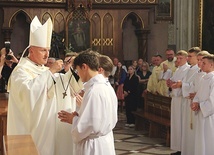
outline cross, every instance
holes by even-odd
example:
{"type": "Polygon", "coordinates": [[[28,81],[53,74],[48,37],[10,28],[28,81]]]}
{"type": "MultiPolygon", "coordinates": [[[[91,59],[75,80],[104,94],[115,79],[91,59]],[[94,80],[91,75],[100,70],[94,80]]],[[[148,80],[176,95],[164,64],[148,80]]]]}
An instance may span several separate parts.
{"type": "Polygon", "coordinates": [[[66,95],[67,97],[67,93],[65,91],[63,94],[63,99],[64,99],[66,95]]]}

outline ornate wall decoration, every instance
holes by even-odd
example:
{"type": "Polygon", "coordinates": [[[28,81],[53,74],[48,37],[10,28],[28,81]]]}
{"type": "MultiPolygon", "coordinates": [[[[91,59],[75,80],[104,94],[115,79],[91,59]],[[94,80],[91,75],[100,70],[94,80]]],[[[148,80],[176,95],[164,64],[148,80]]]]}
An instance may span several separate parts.
{"type": "Polygon", "coordinates": [[[174,9],[174,0],[159,0],[158,4],[156,8],[156,19],[160,21],[172,21],[173,23],[174,9]]]}
{"type": "Polygon", "coordinates": [[[115,3],[118,4],[116,3],[127,4],[141,4],[145,3],[146,4],[157,4],[157,0],[94,0],[93,3],[109,4],[109,3],[113,4],[115,3]]]}

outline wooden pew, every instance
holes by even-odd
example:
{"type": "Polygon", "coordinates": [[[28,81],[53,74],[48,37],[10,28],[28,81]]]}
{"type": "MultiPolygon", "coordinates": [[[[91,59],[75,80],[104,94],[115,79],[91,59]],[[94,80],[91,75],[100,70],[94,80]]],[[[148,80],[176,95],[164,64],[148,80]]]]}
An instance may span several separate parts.
{"type": "Polygon", "coordinates": [[[151,93],[147,92],[145,95],[144,100],[145,98],[144,110],[140,111],[136,111],[132,113],[136,116],[135,129],[138,130],[145,129],[146,126],[148,126],[149,134],[150,137],[158,137],[165,138],[166,140],[166,146],[169,146],[170,144],[170,120],[171,102],[171,98],[158,95],[155,95],[151,93]]]}
{"type": "Polygon", "coordinates": [[[3,155],[4,150],[3,149],[3,135],[4,135],[8,134],[6,133],[7,129],[7,115],[8,99],[8,93],[0,93],[0,139],[1,137],[0,142],[0,154],[3,155]]]}
{"type": "Polygon", "coordinates": [[[4,135],[3,137],[4,151],[4,155],[39,155],[39,153],[33,141],[31,136],[29,135],[4,135]]]}

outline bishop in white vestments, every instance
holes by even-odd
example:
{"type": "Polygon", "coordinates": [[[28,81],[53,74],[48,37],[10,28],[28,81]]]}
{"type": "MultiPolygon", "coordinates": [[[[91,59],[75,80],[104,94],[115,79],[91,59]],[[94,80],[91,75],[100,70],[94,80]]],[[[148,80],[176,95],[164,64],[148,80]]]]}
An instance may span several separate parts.
{"type": "MultiPolygon", "coordinates": [[[[57,141],[56,137],[56,133],[57,123],[56,125],[58,102],[60,102],[57,97],[59,96],[56,92],[57,86],[59,80],[53,75],[62,69],[63,60],[58,60],[49,68],[44,66],[47,62],[49,54],[51,37],[52,31],[52,23],[49,18],[43,26],[39,21],[37,17],[35,17],[32,22],[30,28],[30,40],[28,48],[29,53],[27,58],[22,58],[12,73],[8,85],[9,96],[8,109],[7,132],[8,135],[31,135],[36,146],[38,150],[41,155],[55,155],[55,147],[57,141]]],[[[70,71],[64,76],[65,84],[67,79],[70,79],[72,72],[70,71]]],[[[70,82],[76,82],[73,76],[70,82]]]]}

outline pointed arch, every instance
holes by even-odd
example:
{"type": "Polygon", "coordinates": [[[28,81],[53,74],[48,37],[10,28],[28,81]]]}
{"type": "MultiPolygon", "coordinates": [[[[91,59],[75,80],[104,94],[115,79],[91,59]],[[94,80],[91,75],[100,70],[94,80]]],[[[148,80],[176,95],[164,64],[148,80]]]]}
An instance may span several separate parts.
{"type": "Polygon", "coordinates": [[[65,30],[65,19],[62,13],[61,12],[57,12],[54,18],[54,29],[56,33],[59,33],[65,30]]]}
{"type": "Polygon", "coordinates": [[[92,48],[93,50],[102,51],[101,48],[101,36],[102,38],[101,33],[101,18],[98,13],[94,13],[91,18],[91,29],[92,27],[91,32],[92,48]]]}
{"type": "Polygon", "coordinates": [[[53,25],[54,23],[53,19],[50,13],[49,12],[45,12],[42,16],[41,21],[43,25],[50,17],[51,21],[52,19],[53,25]]]}
{"type": "Polygon", "coordinates": [[[121,28],[125,27],[124,26],[124,25],[128,19],[131,19],[132,20],[132,24],[138,29],[144,29],[144,22],[141,17],[137,14],[133,12],[131,12],[127,14],[124,18],[121,23],[121,28]]]}
{"type": "Polygon", "coordinates": [[[14,13],[11,17],[11,19],[9,21],[9,27],[13,27],[14,23],[15,24],[17,17],[17,15],[23,14],[26,18],[26,22],[30,24],[32,20],[29,14],[25,11],[21,9],[15,12],[14,13]]]}
{"type": "Polygon", "coordinates": [[[112,15],[110,13],[106,13],[103,18],[103,51],[108,52],[103,54],[105,54],[112,55],[113,55],[113,46],[114,42],[113,37],[114,39],[113,35],[114,37],[113,31],[114,33],[113,29],[114,25],[113,25],[114,23],[112,15]]]}

